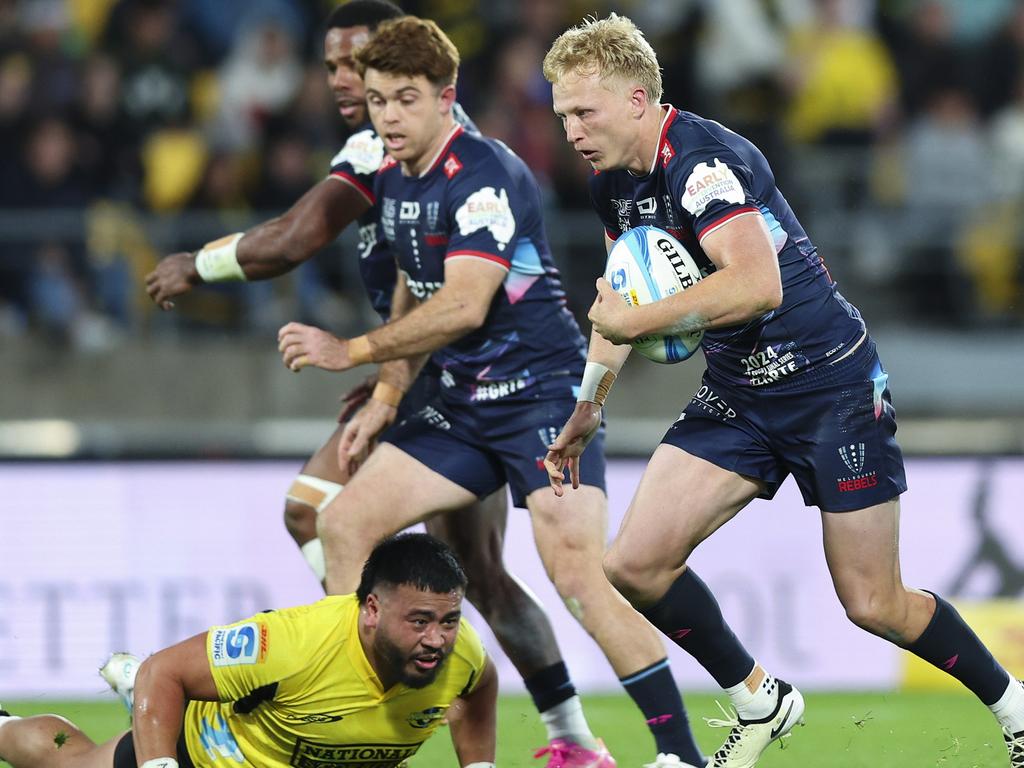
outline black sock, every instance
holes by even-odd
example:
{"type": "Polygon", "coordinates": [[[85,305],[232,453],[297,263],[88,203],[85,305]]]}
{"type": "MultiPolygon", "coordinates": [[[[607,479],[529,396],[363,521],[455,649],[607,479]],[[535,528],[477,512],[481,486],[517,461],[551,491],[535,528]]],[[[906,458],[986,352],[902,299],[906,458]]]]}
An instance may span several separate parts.
{"type": "Polygon", "coordinates": [[[934,593],[930,593],[936,600],[935,614],[917,641],[904,646],[907,650],[959,680],[985,704],[990,706],[1000,699],[1009,684],[1009,675],[999,664],[951,604],[934,593]]]}
{"type": "Polygon", "coordinates": [[[566,665],[560,661],[545,668],[525,679],[524,683],[532,698],[535,706],[539,713],[543,713],[557,705],[575,696],[577,692],[570,678],[566,665]]]}
{"type": "Polygon", "coordinates": [[[673,677],[666,658],[619,681],[643,713],[649,728],[655,740],[658,753],[675,753],[685,762],[697,766],[704,766],[704,759],[694,739],[680,694],[673,677]]]}
{"type": "Polygon", "coordinates": [[[641,612],[651,623],[701,664],[724,690],[745,680],[754,667],[754,661],[725,622],[717,602],[712,593],[691,568],[687,568],[659,601],[641,612]]]}

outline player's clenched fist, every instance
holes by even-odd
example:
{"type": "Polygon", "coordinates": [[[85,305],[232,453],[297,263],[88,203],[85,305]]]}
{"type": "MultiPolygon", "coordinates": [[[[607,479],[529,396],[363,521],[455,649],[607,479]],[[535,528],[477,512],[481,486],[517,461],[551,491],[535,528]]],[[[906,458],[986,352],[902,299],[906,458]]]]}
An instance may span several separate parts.
{"type": "Polygon", "coordinates": [[[172,309],[174,303],[170,300],[191,290],[201,279],[195,267],[194,255],[187,252],[182,252],[168,255],[158,263],[155,269],[146,276],[145,281],[147,292],[153,301],[164,310],[172,309]]]}
{"type": "Polygon", "coordinates": [[[336,371],[348,370],[354,365],[348,353],[348,340],[338,338],[327,332],[311,326],[293,322],[282,327],[278,332],[279,350],[282,354],[284,365],[295,373],[308,366],[313,366],[327,370],[336,371]]]}

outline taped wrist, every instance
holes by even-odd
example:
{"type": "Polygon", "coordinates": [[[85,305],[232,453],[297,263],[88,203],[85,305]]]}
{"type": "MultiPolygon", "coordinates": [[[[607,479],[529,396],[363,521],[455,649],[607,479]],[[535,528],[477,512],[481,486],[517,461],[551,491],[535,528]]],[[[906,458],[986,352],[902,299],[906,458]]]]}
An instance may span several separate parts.
{"type": "Polygon", "coordinates": [[[140,768],[179,768],[179,763],[175,758],[165,757],[148,760],[141,765],[140,768]]]}
{"type": "Polygon", "coordinates": [[[367,336],[363,335],[349,340],[348,345],[349,358],[353,365],[359,365],[372,362],[372,350],[370,342],[367,336]]]}
{"type": "Polygon", "coordinates": [[[205,283],[232,281],[245,281],[247,278],[237,259],[237,245],[245,233],[235,233],[206,244],[196,253],[195,262],[196,270],[205,283]]]}
{"type": "Polygon", "coordinates": [[[603,406],[613,383],[617,375],[606,366],[600,363],[588,361],[585,367],[585,371],[581,383],[577,402],[589,401],[603,406]]]}
{"type": "Polygon", "coordinates": [[[374,388],[371,398],[397,408],[405,393],[402,389],[382,381],[378,381],[374,388]]]}

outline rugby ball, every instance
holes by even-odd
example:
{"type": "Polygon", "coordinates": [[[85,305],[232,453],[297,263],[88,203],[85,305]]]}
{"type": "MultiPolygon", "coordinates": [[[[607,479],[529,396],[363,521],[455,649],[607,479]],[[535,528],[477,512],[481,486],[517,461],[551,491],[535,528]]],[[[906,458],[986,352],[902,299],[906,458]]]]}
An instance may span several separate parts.
{"type": "MultiPolygon", "coordinates": [[[[640,306],[652,303],[682,291],[699,281],[702,276],[693,258],[681,243],[668,232],[653,226],[641,226],[626,231],[615,242],[610,252],[604,277],[630,306],[640,306]]],[[[632,342],[633,349],[650,360],[661,363],[676,363],[687,359],[699,348],[703,335],[703,330],[689,334],[644,336],[632,342]]]]}

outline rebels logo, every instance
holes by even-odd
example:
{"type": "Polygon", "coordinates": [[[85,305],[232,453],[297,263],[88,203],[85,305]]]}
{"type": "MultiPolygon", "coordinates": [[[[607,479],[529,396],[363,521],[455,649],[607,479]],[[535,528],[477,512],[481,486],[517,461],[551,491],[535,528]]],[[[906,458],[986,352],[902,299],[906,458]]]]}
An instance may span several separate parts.
{"type": "Polygon", "coordinates": [[[859,443],[846,446],[841,446],[838,450],[839,455],[844,463],[851,472],[856,473],[861,472],[864,466],[865,454],[865,447],[864,443],[859,443]]]}
{"type": "Polygon", "coordinates": [[[844,493],[872,488],[878,485],[877,472],[863,472],[866,455],[864,443],[851,444],[838,447],[837,451],[844,464],[853,474],[848,477],[837,478],[837,491],[844,493]]]}

